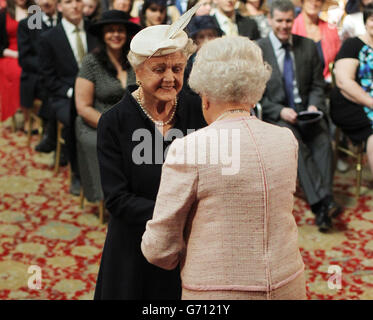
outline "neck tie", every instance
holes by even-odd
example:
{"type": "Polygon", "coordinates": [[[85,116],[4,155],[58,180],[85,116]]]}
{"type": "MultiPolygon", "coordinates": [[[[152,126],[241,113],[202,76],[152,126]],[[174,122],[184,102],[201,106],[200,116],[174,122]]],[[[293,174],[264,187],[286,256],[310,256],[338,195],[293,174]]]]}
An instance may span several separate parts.
{"type": "Polygon", "coordinates": [[[283,72],[283,76],[285,87],[286,94],[288,102],[288,106],[294,109],[295,109],[294,97],[293,92],[294,87],[293,86],[294,74],[293,65],[293,61],[290,54],[290,47],[289,43],[286,43],[282,45],[285,50],[285,55],[283,72]]]}
{"type": "Polygon", "coordinates": [[[53,17],[49,17],[48,21],[49,19],[49,25],[50,23],[49,27],[51,28],[54,27],[54,22],[53,17]]]}
{"type": "Polygon", "coordinates": [[[74,32],[76,33],[76,44],[77,50],[79,61],[80,64],[85,54],[85,50],[83,44],[82,39],[81,39],[79,31],[80,31],[78,27],[76,27],[74,32]]]}
{"type": "Polygon", "coordinates": [[[229,34],[230,35],[228,36],[237,35],[236,29],[235,27],[235,23],[229,18],[227,20],[228,22],[229,34]]]}

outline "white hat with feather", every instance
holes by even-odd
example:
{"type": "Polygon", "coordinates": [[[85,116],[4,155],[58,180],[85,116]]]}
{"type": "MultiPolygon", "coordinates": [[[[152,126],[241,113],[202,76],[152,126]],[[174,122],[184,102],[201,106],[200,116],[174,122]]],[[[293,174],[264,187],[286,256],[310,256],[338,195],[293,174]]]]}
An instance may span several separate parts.
{"type": "Polygon", "coordinates": [[[171,25],[159,25],[147,27],[136,34],[130,44],[130,50],[137,55],[149,57],[154,56],[161,56],[173,53],[182,49],[187,45],[188,39],[188,35],[183,30],[188,24],[194,14],[201,4],[197,4],[181,16],[171,25]]]}

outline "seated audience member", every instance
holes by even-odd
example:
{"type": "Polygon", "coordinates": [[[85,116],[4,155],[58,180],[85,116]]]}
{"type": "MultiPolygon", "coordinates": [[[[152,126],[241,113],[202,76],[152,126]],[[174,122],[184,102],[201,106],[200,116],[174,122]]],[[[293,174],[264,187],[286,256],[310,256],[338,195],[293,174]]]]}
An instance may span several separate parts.
{"type": "Polygon", "coordinates": [[[240,35],[245,36],[252,40],[260,39],[260,34],[256,22],[252,19],[248,17],[243,17],[239,12],[235,10],[235,5],[238,0],[215,0],[216,9],[214,15],[213,15],[217,22],[220,28],[226,36],[236,35],[240,35]]]}
{"type": "Polygon", "coordinates": [[[50,109],[48,123],[45,134],[42,140],[36,148],[37,151],[48,152],[54,150],[56,142],[56,120],[62,122],[64,126],[63,136],[67,145],[69,161],[71,165],[72,175],[70,192],[75,195],[79,195],[80,189],[79,176],[75,152],[75,143],[73,133],[73,120],[71,116],[72,111],[71,107],[75,80],[84,55],[94,49],[96,45],[96,40],[93,35],[86,32],[89,24],[83,20],[83,4],[82,0],[59,0],[58,8],[62,15],[61,23],[55,27],[41,35],[40,48],[40,67],[48,92],[50,109]]]}
{"type": "Polygon", "coordinates": [[[266,5],[265,0],[241,0],[239,4],[239,11],[242,16],[248,16],[256,21],[260,33],[260,37],[263,38],[267,36],[271,30],[268,20],[267,16],[268,12],[266,5]]]}
{"type": "Polygon", "coordinates": [[[119,10],[124,12],[129,15],[130,18],[129,21],[138,24],[140,24],[140,20],[138,16],[136,17],[132,17],[131,14],[133,7],[134,0],[112,0],[111,3],[111,9],[114,10],[119,10]]]}
{"type": "Polygon", "coordinates": [[[192,1],[188,1],[187,10],[191,9],[192,7],[198,3],[202,3],[202,4],[198,9],[195,14],[195,16],[209,15],[211,11],[212,7],[212,0],[190,0],[192,1]]]}
{"type": "MultiPolygon", "coordinates": [[[[194,16],[188,25],[187,30],[188,35],[193,41],[197,46],[197,51],[201,48],[203,44],[207,42],[223,35],[223,32],[220,28],[215,19],[212,16],[207,15],[203,16],[194,16]]],[[[190,88],[188,84],[189,75],[192,69],[193,64],[195,60],[196,54],[195,52],[188,60],[187,65],[184,72],[184,88],[190,92],[194,93],[190,88]]]]}
{"type": "Polygon", "coordinates": [[[156,25],[163,24],[168,24],[169,20],[167,13],[167,0],[145,0],[141,8],[140,14],[139,16],[140,20],[140,24],[143,28],[156,25]]]}
{"type": "Polygon", "coordinates": [[[306,290],[302,257],[299,250],[297,226],[292,212],[297,173],[297,141],[289,129],[270,125],[250,115],[250,111],[261,97],[271,73],[271,67],[263,61],[261,50],[256,44],[245,37],[232,36],[211,41],[204,45],[197,54],[196,61],[190,76],[190,86],[202,96],[204,118],[209,125],[181,139],[177,139],[171,144],[162,171],[162,176],[152,219],[147,223],[141,246],[143,254],[149,262],[168,270],[174,269],[180,262],[182,285],[182,299],[218,300],[223,299],[235,300],[268,299],[306,299],[306,290]],[[202,154],[208,162],[188,161],[191,149],[198,160],[202,154]],[[219,132],[226,132],[226,148],[222,148],[219,132]],[[220,138],[210,140],[206,149],[206,137],[215,134],[220,138]],[[231,157],[228,171],[223,159],[231,157]],[[219,160],[212,164],[213,154],[219,154],[219,160]],[[226,70],[236,70],[229,74],[226,70]]]}
{"type": "Polygon", "coordinates": [[[288,0],[273,0],[270,12],[270,22],[272,30],[268,37],[257,41],[263,52],[264,60],[271,64],[273,71],[262,100],[263,120],[282,126],[290,128],[299,142],[298,173],[299,180],[312,211],[316,216],[316,223],[321,231],[326,231],[332,227],[331,216],[341,212],[341,208],[334,202],[332,187],[333,180],[332,161],[332,146],[327,124],[324,118],[313,124],[304,124],[296,120],[300,111],[309,111],[314,112],[320,110],[325,112],[325,97],[324,90],[325,84],[322,73],[321,63],[316,46],[312,40],[299,36],[291,34],[294,17],[294,5],[288,0]]]}
{"type": "Polygon", "coordinates": [[[38,28],[32,29],[28,27],[29,22],[32,21],[33,17],[21,20],[18,26],[18,33],[17,37],[18,41],[19,56],[18,61],[22,69],[20,87],[20,95],[21,105],[25,108],[32,108],[36,97],[42,101],[42,106],[39,111],[39,115],[45,124],[48,118],[48,101],[46,88],[41,75],[39,62],[40,46],[40,37],[42,33],[56,26],[60,22],[61,17],[57,12],[57,0],[39,0],[38,3],[42,11],[42,20],[41,29],[38,28]]]}
{"type": "Polygon", "coordinates": [[[331,75],[329,69],[329,64],[333,62],[340,48],[340,41],[337,28],[331,27],[328,22],[322,20],[319,17],[322,7],[328,0],[302,0],[302,10],[301,12],[294,21],[292,32],[293,34],[309,38],[315,42],[322,65],[324,78],[329,84],[331,81],[331,75]]]}
{"type": "Polygon", "coordinates": [[[78,116],[75,123],[78,160],[80,172],[80,176],[85,198],[92,203],[103,199],[97,156],[97,125],[102,113],[118,102],[122,97],[127,86],[136,83],[135,75],[127,60],[130,40],[135,33],[140,30],[139,26],[128,21],[128,15],[121,11],[113,10],[104,13],[101,19],[88,30],[99,39],[100,47],[85,56],[75,84],[75,99],[78,116]]]}
{"type": "Polygon", "coordinates": [[[100,0],[83,0],[84,5],[83,9],[83,13],[84,17],[92,22],[95,22],[100,18],[101,14],[101,4],[100,0]]]}
{"type": "Polygon", "coordinates": [[[12,117],[16,113],[20,106],[20,83],[21,69],[18,63],[18,57],[19,55],[17,41],[17,32],[19,21],[27,17],[27,8],[33,4],[32,0],[6,0],[7,8],[0,10],[0,122],[12,117]]]}
{"type": "Polygon", "coordinates": [[[363,10],[363,20],[365,24],[366,32],[360,36],[347,39],[343,44],[336,58],[334,69],[336,84],[331,93],[331,107],[330,114],[333,121],[354,143],[366,141],[366,147],[368,160],[371,172],[373,172],[373,132],[372,128],[373,114],[373,66],[371,62],[373,59],[373,3],[365,6],[363,10]]]}
{"type": "Polygon", "coordinates": [[[144,0],[146,1],[141,0],[137,1],[135,0],[133,8],[131,14],[133,17],[138,16],[140,19],[140,24],[143,28],[149,26],[154,25],[158,25],[159,15],[163,18],[164,12],[166,12],[166,24],[170,24],[177,20],[180,16],[179,11],[173,3],[168,0],[144,0]],[[149,20],[147,21],[151,24],[145,24],[145,20],[149,20]]]}
{"type": "Polygon", "coordinates": [[[364,7],[373,2],[373,0],[359,0],[360,6],[360,11],[358,12],[353,13],[349,14],[344,18],[343,23],[341,34],[341,37],[342,41],[346,40],[347,38],[360,36],[366,33],[365,24],[363,20],[363,15],[362,10],[363,12],[364,7]]]}

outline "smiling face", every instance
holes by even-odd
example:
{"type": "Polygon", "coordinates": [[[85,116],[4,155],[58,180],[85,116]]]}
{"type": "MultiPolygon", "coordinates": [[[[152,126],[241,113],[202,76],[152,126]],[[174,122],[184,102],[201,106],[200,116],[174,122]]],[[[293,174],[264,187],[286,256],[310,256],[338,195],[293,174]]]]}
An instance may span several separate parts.
{"type": "Polygon", "coordinates": [[[103,27],[103,39],[107,47],[113,50],[118,50],[122,48],[125,44],[127,39],[127,34],[125,26],[121,24],[108,24],[103,27]]]}
{"type": "Polygon", "coordinates": [[[294,20],[294,15],[293,11],[291,11],[283,12],[276,9],[273,12],[273,16],[270,16],[269,19],[270,24],[275,35],[281,42],[286,42],[289,40],[291,33],[294,20]]]}
{"type": "Polygon", "coordinates": [[[164,102],[173,101],[182,88],[184,71],[187,62],[185,55],[180,51],[171,54],[159,57],[153,57],[147,60],[136,69],[136,77],[141,83],[144,94],[156,100],[164,102]]]}

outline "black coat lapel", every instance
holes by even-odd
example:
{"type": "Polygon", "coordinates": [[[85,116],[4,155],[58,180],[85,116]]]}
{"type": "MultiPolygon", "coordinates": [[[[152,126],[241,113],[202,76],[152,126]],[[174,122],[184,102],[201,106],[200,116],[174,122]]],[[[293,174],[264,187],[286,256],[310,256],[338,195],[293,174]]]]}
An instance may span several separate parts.
{"type": "Polygon", "coordinates": [[[267,46],[268,57],[267,55],[268,61],[267,61],[272,67],[272,77],[278,79],[279,79],[279,81],[283,82],[283,79],[281,71],[280,71],[277,59],[275,55],[274,49],[270,40],[268,36],[266,39],[265,45],[267,46]]]}
{"type": "Polygon", "coordinates": [[[55,34],[59,37],[58,41],[60,49],[61,49],[60,54],[64,55],[66,60],[71,62],[73,68],[79,69],[73,52],[69,42],[68,38],[64,29],[62,25],[62,23],[61,23],[56,26],[56,31],[59,31],[55,34]]]}
{"type": "Polygon", "coordinates": [[[97,42],[96,37],[91,34],[88,30],[90,25],[90,22],[86,20],[84,22],[84,28],[86,33],[87,41],[87,46],[88,52],[91,52],[97,46],[97,42]]]}

